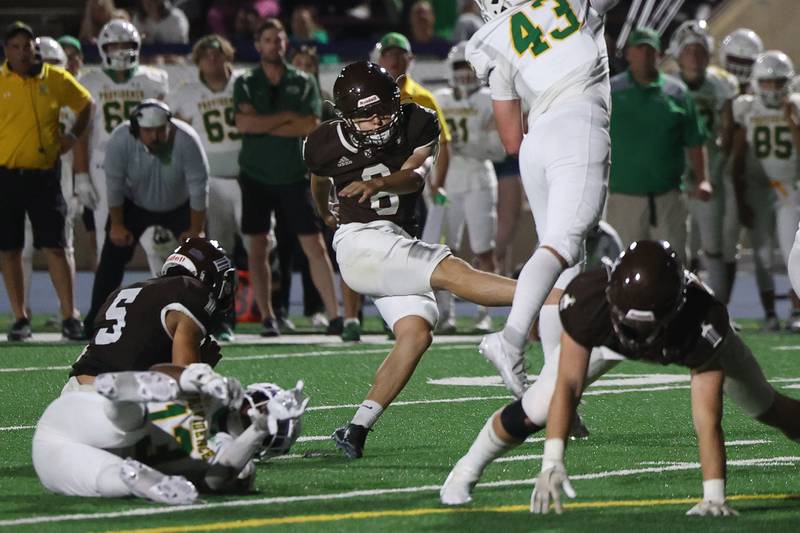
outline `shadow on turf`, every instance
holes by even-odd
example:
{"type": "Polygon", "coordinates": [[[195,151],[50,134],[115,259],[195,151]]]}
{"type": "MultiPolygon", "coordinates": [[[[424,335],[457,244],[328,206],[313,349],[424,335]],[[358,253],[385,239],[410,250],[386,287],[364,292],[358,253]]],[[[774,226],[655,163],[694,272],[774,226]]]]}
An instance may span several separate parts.
{"type": "Polygon", "coordinates": [[[36,474],[32,466],[28,465],[26,466],[22,466],[0,467],[0,478],[14,478],[21,477],[36,478],[36,474]]]}

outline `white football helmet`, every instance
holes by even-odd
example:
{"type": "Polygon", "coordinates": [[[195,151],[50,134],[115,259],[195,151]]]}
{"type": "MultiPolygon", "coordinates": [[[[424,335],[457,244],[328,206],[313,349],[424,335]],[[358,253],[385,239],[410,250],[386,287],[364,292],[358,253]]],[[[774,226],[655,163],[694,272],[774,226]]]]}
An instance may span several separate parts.
{"type": "Polygon", "coordinates": [[[63,68],[66,66],[67,58],[65,53],[61,45],[56,40],[51,37],[45,36],[35,38],[35,51],[36,55],[40,60],[63,68]]]}
{"type": "Polygon", "coordinates": [[[487,22],[494,18],[504,11],[519,4],[525,3],[529,0],[474,0],[479,7],[480,8],[481,16],[485,22],[487,22]]]}
{"type": "Polygon", "coordinates": [[[461,41],[451,48],[446,60],[448,75],[451,87],[458,90],[464,95],[470,95],[479,88],[481,84],[473,68],[466,59],[466,52],[467,41],[461,41]]]}
{"type": "MultiPolygon", "coordinates": [[[[264,460],[276,456],[286,454],[300,435],[302,428],[302,417],[278,421],[278,429],[276,433],[267,436],[262,443],[262,447],[257,454],[258,458],[264,460]]],[[[244,400],[241,411],[245,413],[250,409],[265,410],[269,401],[285,390],[273,383],[256,383],[248,386],[244,393],[244,400]]]]}
{"type": "Polygon", "coordinates": [[[739,28],[726,36],[722,41],[720,48],[720,63],[723,68],[735,76],[741,84],[749,82],[752,72],[753,64],[759,54],[764,51],[764,47],[761,38],[752,30],[745,28],[739,28]]]}
{"type": "Polygon", "coordinates": [[[102,28],[97,40],[98,48],[103,69],[118,71],[125,71],[133,69],[138,66],[141,43],[140,34],[134,25],[121,19],[113,19],[102,28]],[[106,46],[116,43],[126,43],[134,45],[129,48],[109,52],[105,51],[106,46]]]}
{"type": "Polygon", "coordinates": [[[757,57],[753,67],[751,84],[753,91],[767,107],[779,107],[789,92],[789,84],[795,74],[792,61],[785,53],[775,50],[771,50],[761,54],[757,57]],[[782,82],[779,88],[766,90],[762,88],[760,82],[769,80],[782,82]]]}
{"type": "Polygon", "coordinates": [[[709,33],[706,21],[702,20],[689,20],[682,23],[673,33],[670,42],[667,52],[675,58],[679,56],[683,48],[691,44],[701,44],[710,55],[713,49],[714,44],[713,39],[709,33]]]}

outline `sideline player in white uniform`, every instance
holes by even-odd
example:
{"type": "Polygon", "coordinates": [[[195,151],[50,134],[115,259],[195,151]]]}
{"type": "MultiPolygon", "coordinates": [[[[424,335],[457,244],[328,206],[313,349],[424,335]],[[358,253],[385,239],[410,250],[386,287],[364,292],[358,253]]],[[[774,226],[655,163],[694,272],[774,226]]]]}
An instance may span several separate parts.
{"type": "MultiPolygon", "coordinates": [[[[771,272],[773,251],[773,236],[777,236],[778,243],[787,264],[800,217],[800,197],[797,189],[798,169],[798,158],[788,115],[796,112],[800,96],[789,96],[788,83],[794,75],[793,63],[783,52],[769,51],[758,56],[753,69],[752,80],[753,95],[741,95],[734,101],[733,110],[736,126],[733,148],[733,176],[736,181],[740,215],[745,226],[751,229],[750,235],[757,267],[756,273],[761,291],[762,304],[767,312],[765,328],[773,330],[780,328],[774,313],[774,285],[771,272]]],[[[794,331],[800,331],[800,301],[792,291],[792,315],[786,327],[794,331]]]]}
{"type": "Polygon", "coordinates": [[[44,488],[59,494],[88,497],[120,497],[135,496],[157,502],[177,505],[193,503],[201,492],[226,492],[247,490],[251,487],[255,474],[254,456],[271,454],[270,446],[281,443],[286,451],[293,435],[283,433],[288,429],[295,434],[308,401],[302,397],[302,381],[292,390],[284,391],[270,384],[259,384],[244,391],[237,380],[223,377],[205,364],[200,363],[187,366],[159,365],[147,372],[124,372],[100,374],[94,382],[96,392],[79,390],[63,394],[49,405],[37,424],[32,447],[33,466],[44,488]]]}
{"type": "MultiPolygon", "coordinates": [[[[96,229],[97,257],[100,257],[106,233],[105,229],[109,212],[104,166],[105,148],[111,133],[116,126],[128,119],[135,106],[147,98],[164,99],[169,91],[167,72],[162,69],[138,65],[141,40],[138,30],[128,22],[116,19],[106,24],[101,31],[97,41],[101,62],[101,69],[88,71],[77,80],[88,89],[97,103],[97,109],[90,127],[90,132],[81,138],[75,149],[74,169],[75,173],[75,191],[84,206],[93,209],[96,229]]],[[[163,254],[155,250],[152,235],[155,231],[145,236],[140,241],[147,254],[151,272],[156,276],[164,260],[163,254]]],[[[162,251],[174,249],[174,246],[161,246],[162,251]]]]}
{"type": "MultiPolygon", "coordinates": [[[[447,121],[452,137],[451,149],[452,153],[448,173],[444,223],[445,243],[452,251],[460,248],[465,225],[468,230],[471,250],[476,257],[478,268],[488,272],[496,272],[494,257],[495,237],[497,222],[497,179],[492,161],[502,161],[506,155],[494,122],[491,94],[488,88],[482,86],[470,64],[465,60],[466,40],[455,45],[449,52],[446,63],[451,86],[437,90],[434,94],[447,121]]],[[[454,332],[456,327],[455,300],[449,291],[439,291],[436,295],[440,316],[437,332],[454,332]]],[[[477,331],[488,332],[492,329],[491,319],[485,307],[479,305],[474,327],[477,331]]]]}
{"type": "Polygon", "coordinates": [[[240,233],[241,219],[241,192],[236,179],[239,174],[238,156],[241,146],[241,135],[234,124],[233,87],[237,75],[232,68],[234,49],[228,40],[217,35],[208,35],[197,41],[193,48],[192,59],[198,68],[198,79],[183,85],[169,95],[168,102],[178,118],[191,124],[198,133],[209,160],[209,202],[207,216],[208,238],[217,240],[224,249],[233,251],[236,235],[240,233]]]}
{"type": "MultiPolygon", "coordinates": [[[[61,155],[61,188],[67,209],[65,220],[65,253],[72,277],[74,287],[75,268],[74,245],[74,222],[79,210],[79,206],[74,196],[73,189],[72,169],[73,151],[71,150],[61,155]]],[[[61,45],[53,37],[42,36],[35,39],[36,52],[42,62],[48,63],[66,69],[67,65],[67,56],[61,45]]],[[[26,215],[25,226],[25,242],[22,253],[24,284],[27,295],[26,301],[30,303],[30,296],[34,249],[33,244],[33,233],[30,220],[26,215]]],[[[74,112],[68,106],[60,109],[59,121],[61,132],[70,132],[76,120],[74,112]]],[[[73,313],[74,318],[79,318],[79,313],[76,308],[73,313]]],[[[76,79],[79,73],[70,71],[76,79]]]]}
{"type": "MultiPolygon", "coordinates": [[[[746,94],[751,93],[751,87],[750,80],[752,72],[752,67],[758,55],[764,51],[762,40],[754,31],[746,28],[738,28],[723,38],[719,48],[720,55],[719,60],[721,66],[738,80],[740,94],[746,94]]],[[[739,235],[741,231],[740,217],[738,211],[734,180],[725,180],[725,196],[726,208],[723,224],[723,258],[725,265],[729,292],[728,297],[732,292],[736,274],[739,235]]],[[[760,293],[773,290],[769,280],[769,276],[765,275],[763,265],[757,260],[756,265],[756,279],[760,293]]],[[[780,329],[776,318],[772,323],[766,325],[767,329],[780,329]]],[[[765,314],[774,316],[774,299],[771,308],[765,310],[765,314]]],[[[730,173],[730,166],[726,170],[730,173]]]]}
{"type": "Polygon", "coordinates": [[[484,337],[479,349],[500,371],[508,388],[519,398],[526,385],[523,351],[531,327],[538,314],[545,359],[554,353],[561,331],[557,304],[564,287],[580,271],[586,233],[599,221],[607,193],[610,149],[610,93],[608,58],[603,33],[603,15],[616,4],[616,0],[544,0],[533,2],[514,0],[478,0],[486,23],[469,41],[466,54],[480,79],[489,81],[498,131],[508,154],[519,154],[522,181],[533,213],[540,244],[521,271],[513,304],[503,331],[484,337]],[[526,134],[522,118],[523,100],[529,109],[526,134]]]}
{"type": "MultiPolygon", "coordinates": [[[[691,217],[691,232],[696,236],[703,251],[703,261],[708,277],[708,284],[716,296],[723,302],[727,302],[729,290],[723,255],[723,222],[725,214],[732,202],[727,202],[726,189],[733,190],[732,181],[725,171],[732,136],[732,100],[738,93],[738,84],[736,78],[718,67],[709,66],[713,45],[713,41],[704,23],[693,20],[684,22],[673,34],[668,53],[676,58],[682,80],[688,87],[698,112],[704,119],[707,129],[712,135],[706,144],[709,175],[715,192],[708,202],[694,197],[688,198],[691,217]]],[[[694,183],[695,179],[690,175],[685,182],[694,183]]]]}

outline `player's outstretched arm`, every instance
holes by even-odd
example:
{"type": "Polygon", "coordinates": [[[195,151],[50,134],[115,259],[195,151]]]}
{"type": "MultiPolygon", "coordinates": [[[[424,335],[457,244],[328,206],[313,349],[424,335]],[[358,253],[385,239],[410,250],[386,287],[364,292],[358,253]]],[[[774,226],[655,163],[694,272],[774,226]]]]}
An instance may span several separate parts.
{"type": "Polygon", "coordinates": [[[688,515],[701,515],[726,516],[737,513],[725,503],[725,453],[723,432],[721,427],[722,413],[722,398],[724,373],[719,367],[701,372],[692,370],[691,387],[692,417],[698,440],[704,492],[703,500],[687,512],[688,515]]]}
{"type": "Polygon", "coordinates": [[[556,386],[552,397],[547,419],[546,437],[541,472],[538,477],[531,498],[530,511],[537,514],[547,514],[551,499],[557,514],[562,513],[561,498],[562,489],[569,498],[574,498],[576,494],[570,483],[564,464],[564,453],[573,415],[582,393],[589,361],[590,350],[576,342],[570,335],[564,332],[561,337],[561,349],[556,386]]]}

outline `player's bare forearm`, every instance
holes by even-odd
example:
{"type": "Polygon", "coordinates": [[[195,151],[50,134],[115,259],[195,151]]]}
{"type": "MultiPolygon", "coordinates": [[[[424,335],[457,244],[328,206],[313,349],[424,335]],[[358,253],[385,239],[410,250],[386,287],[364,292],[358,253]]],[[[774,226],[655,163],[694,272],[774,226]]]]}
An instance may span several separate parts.
{"type": "Polygon", "coordinates": [[[721,120],[720,131],[720,148],[723,154],[730,154],[732,146],[732,142],[734,126],[732,107],[732,99],[728,99],[724,104],[720,116],[721,120]]]}
{"type": "Polygon", "coordinates": [[[687,147],[687,154],[689,161],[690,167],[694,176],[696,185],[704,181],[708,181],[707,153],[704,145],[687,147]]]}
{"type": "Polygon", "coordinates": [[[204,336],[203,332],[197,324],[187,315],[178,311],[168,311],[165,317],[165,325],[173,340],[171,357],[173,365],[184,366],[201,362],[199,347],[204,336]]]}
{"type": "Polygon", "coordinates": [[[323,221],[330,227],[335,227],[337,224],[336,216],[331,213],[329,203],[331,182],[329,178],[316,175],[311,173],[311,187],[312,197],[318,214],[323,221]]]}
{"type": "Polygon", "coordinates": [[[565,332],[561,336],[559,368],[555,388],[548,413],[546,435],[546,439],[561,439],[566,443],[572,419],[577,405],[582,395],[583,387],[589,360],[590,350],[580,345],[565,332]]]}
{"type": "Polygon", "coordinates": [[[451,147],[450,143],[444,142],[445,143],[440,143],[433,169],[433,178],[431,181],[431,185],[437,188],[444,187],[451,157],[451,147]]]}
{"type": "Polygon", "coordinates": [[[200,210],[190,209],[190,226],[189,231],[194,235],[199,236],[203,231],[205,223],[206,214],[206,210],[200,210]]]}
{"type": "MultiPolygon", "coordinates": [[[[73,172],[76,174],[89,172],[89,143],[90,129],[92,128],[86,127],[79,136],[76,132],[78,138],[73,148],[73,172]]],[[[74,128],[72,133],[75,133],[74,128]]]]}
{"type": "Polygon", "coordinates": [[[499,136],[508,155],[518,155],[523,136],[523,118],[520,99],[514,100],[493,100],[493,108],[499,136]]]}
{"type": "Polygon", "coordinates": [[[319,119],[311,114],[306,116],[300,116],[290,121],[275,128],[268,133],[271,135],[285,137],[306,137],[319,123],[319,119]]]}
{"type": "Polygon", "coordinates": [[[697,436],[702,474],[704,480],[725,479],[725,454],[723,430],[721,425],[722,415],[722,388],[724,380],[724,374],[721,368],[702,372],[692,371],[691,384],[692,417],[697,436]]]}
{"type": "Polygon", "coordinates": [[[82,136],[87,129],[87,127],[94,112],[94,101],[91,99],[77,115],[75,122],[72,128],[71,132],[78,140],[82,136]]]}

